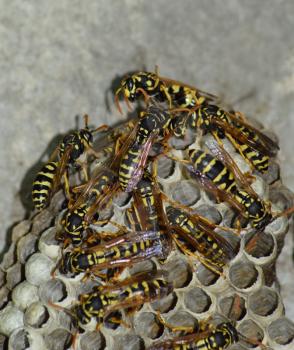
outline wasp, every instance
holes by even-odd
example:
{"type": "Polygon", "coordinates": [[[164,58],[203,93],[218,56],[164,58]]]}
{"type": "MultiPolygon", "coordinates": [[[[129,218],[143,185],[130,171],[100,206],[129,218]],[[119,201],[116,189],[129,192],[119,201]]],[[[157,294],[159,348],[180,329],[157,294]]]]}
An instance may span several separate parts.
{"type": "MultiPolygon", "coordinates": [[[[105,168],[100,173],[99,177],[95,183],[87,193],[87,197],[82,200],[78,199],[74,206],[69,206],[65,212],[61,221],[61,224],[63,228],[63,232],[59,236],[60,239],[65,240],[65,242],[69,241],[74,245],[79,245],[83,240],[84,236],[84,232],[88,229],[91,224],[98,223],[100,206],[102,200],[105,199],[105,195],[115,188],[117,176],[109,169],[105,168]]],[[[75,194],[83,190],[84,187],[88,185],[89,184],[78,186],[72,189],[75,194]]]]}
{"type": "Polygon", "coordinates": [[[230,113],[213,104],[205,104],[190,110],[185,118],[178,116],[179,120],[175,135],[178,137],[184,137],[186,130],[186,122],[189,120],[191,127],[197,130],[200,129],[205,133],[210,132],[222,147],[222,143],[221,139],[226,138],[230,141],[236,150],[252,168],[264,174],[268,170],[269,162],[269,157],[276,156],[279,147],[277,143],[272,140],[264,134],[252,126],[244,121],[245,117],[240,112],[234,112],[230,113]]]}
{"type": "Polygon", "coordinates": [[[190,165],[188,165],[189,170],[194,174],[202,186],[207,190],[215,194],[219,198],[223,199],[229,203],[239,211],[241,215],[250,220],[251,224],[254,228],[261,229],[271,222],[273,217],[266,202],[259,198],[249,185],[247,181],[244,181],[240,171],[228,154],[222,152],[222,158],[228,160],[233,168],[229,168],[220,160],[203,150],[190,149],[188,153],[190,165]],[[237,184],[235,176],[238,176],[238,180],[240,180],[245,189],[240,189],[237,184]]]}
{"type": "Polygon", "coordinates": [[[223,268],[229,260],[231,260],[236,254],[233,248],[228,241],[214,231],[217,226],[200,216],[195,214],[191,215],[180,209],[170,206],[166,207],[166,214],[170,227],[172,238],[181,251],[188,255],[196,257],[204,265],[214,272],[220,274],[223,268]]]}
{"type": "Polygon", "coordinates": [[[218,99],[213,95],[205,92],[181,82],[159,76],[157,68],[155,73],[149,72],[138,72],[129,76],[127,76],[121,81],[121,85],[117,90],[115,96],[115,101],[118,109],[121,113],[121,108],[119,104],[119,94],[122,92],[127,105],[129,106],[129,102],[133,102],[137,99],[143,96],[146,101],[151,97],[155,98],[158,102],[168,102],[170,107],[174,105],[179,107],[188,108],[192,108],[201,104],[205,101],[212,101],[218,99]]]}
{"type": "Polygon", "coordinates": [[[173,332],[180,331],[184,331],[184,335],[177,336],[160,342],[157,342],[148,348],[148,350],[221,350],[225,349],[241,340],[255,347],[258,346],[262,349],[270,349],[265,345],[258,340],[252,339],[246,337],[237,331],[236,327],[230,322],[223,322],[215,327],[208,323],[211,317],[205,320],[199,322],[199,329],[196,331],[194,327],[178,326],[174,326],[165,321],[159,312],[157,312],[157,318],[159,322],[173,332]]]}
{"type": "MultiPolygon", "coordinates": [[[[70,167],[77,168],[81,166],[84,172],[85,180],[88,178],[84,163],[81,162],[80,159],[83,154],[90,154],[97,155],[93,147],[93,135],[97,132],[103,130],[108,130],[110,126],[102,125],[94,130],[90,130],[88,126],[88,115],[85,115],[84,118],[85,124],[85,128],[73,132],[66,135],[58,147],[57,150],[60,162],[64,164],[64,168],[67,169],[70,167]]],[[[65,183],[68,194],[69,192],[68,176],[66,173],[65,179],[65,183]]]]}
{"type": "Polygon", "coordinates": [[[141,112],[138,123],[134,140],[121,159],[119,169],[119,181],[122,189],[127,192],[131,192],[136,186],[142,177],[150,150],[156,139],[156,137],[161,136],[165,133],[167,138],[169,135],[169,131],[168,127],[172,118],[172,114],[168,111],[155,104],[151,104],[146,111],[141,112]]]}
{"type": "Polygon", "coordinates": [[[77,194],[77,199],[70,208],[72,210],[76,209],[84,203],[88,203],[89,209],[86,216],[86,220],[91,220],[91,217],[102,207],[110,203],[113,196],[120,190],[119,175],[119,168],[121,159],[128,150],[133,141],[137,131],[137,120],[134,124],[132,120],[119,127],[111,131],[111,133],[107,140],[114,141],[114,145],[110,147],[110,153],[114,154],[94,169],[91,179],[83,185],[75,187],[72,191],[77,194]]]}
{"type": "Polygon", "coordinates": [[[133,200],[134,198],[133,207],[137,218],[140,223],[141,229],[144,230],[150,229],[151,230],[158,230],[164,226],[160,223],[162,212],[162,206],[161,197],[156,188],[155,180],[153,178],[146,170],[144,175],[137,185],[135,190],[133,192],[133,200]]]}
{"type": "Polygon", "coordinates": [[[90,322],[92,318],[96,318],[97,322],[97,329],[99,329],[105,319],[114,312],[124,309],[125,310],[135,310],[145,303],[154,301],[161,298],[165,297],[173,291],[173,287],[172,283],[168,282],[164,279],[164,273],[161,271],[151,271],[137,274],[117,283],[111,284],[110,283],[104,286],[94,287],[91,293],[79,295],[79,304],[75,307],[73,311],[78,324],[78,328],[81,329],[90,322]]]}
{"type": "Polygon", "coordinates": [[[171,249],[167,236],[163,232],[157,231],[144,231],[132,232],[132,231],[99,245],[88,248],[76,248],[69,252],[66,252],[61,261],[60,266],[60,272],[65,274],[70,273],[74,274],[84,272],[90,272],[94,274],[97,272],[105,269],[122,268],[133,265],[134,263],[155,257],[162,259],[167,257],[171,249]]]}
{"type": "Polygon", "coordinates": [[[173,338],[157,343],[148,348],[148,350],[221,350],[225,349],[239,341],[239,335],[235,327],[231,323],[227,322],[218,325],[215,329],[211,330],[203,331],[173,338]]]}
{"type": "MultiPolygon", "coordinates": [[[[32,196],[35,207],[39,210],[43,209],[48,203],[50,198],[56,191],[60,185],[62,177],[64,178],[65,190],[68,197],[70,198],[70,191],[67,171],[69,167],[74,167],[83,166],[83,164],[79,162],[79,159],[84,153],[89,152],[95,154],[95,152],[92,148],[93,136],[94,132],[108,128],[108,126],[103,125],[94,130],[89,130],[88,125],[88,116],[85,116],[85,128],[66,135],[51,156],[49,161],[41,170],[37,175],[33,185],[32,196]],[[53,161],[57,157],[58,161],[53,161]]],[[[83,168],[86,179],[87,178],[87,174],[84,168],[83,168]]]]}

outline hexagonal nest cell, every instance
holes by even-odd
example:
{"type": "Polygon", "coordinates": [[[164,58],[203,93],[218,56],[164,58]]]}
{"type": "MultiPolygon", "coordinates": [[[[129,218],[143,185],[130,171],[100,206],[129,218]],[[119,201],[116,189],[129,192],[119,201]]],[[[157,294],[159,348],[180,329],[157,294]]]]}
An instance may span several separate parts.
{"type": "MultiPolygon", "coordinates": [[[[60,259],[73,249],[81,253],[85,246],[93,250],[98,244],[102,244],[105,250],[112,250],[109,240],[124,238],[125,232],[155,231],[142,228],[144,224],[135,222],[145,211],[136,207],[138,193],[118,191],[99,214],[99,218],[92,221],[83,237],[86,243],[78,248],[63,247],[60,237],[62,223],[67,207],[63,190],[55,193],[48,206],[39,212],[33,212],[29,218],[16,226],[13,231],[11,245],[1,264],[1,298],[0,321],[1,349],[69,349],[75,342],[75,348],[83,350],[93,349],[139,350],[165,343],[165,349],[173,348],[168,339],[183,337],[186,331],[195,333],[195,340],[212,331],[222,322],[230,322],[237,329],[240,341],[229,349],[247,349],[264,345],[272,349],[294,349],[294,324],[284,316],[284,308],[279,292],[275,287],[275,263],[283,245],[284,238],[289,228],[289,220],[285,215],[269,222],[265,229],[255,230],[244,222],[240,216],[236,218],[236,210],[222,197],[216,198],[215,193],[206,191],[205,182],[197,180],[185,163],[190,148],[214,149],[214,141],[209,134],[200,136],[188,127],[186,136],[182,138],[172,136],[168,141],[168,148],[173,151],[160,150],[155,143],[149,168],[151,173],[156,163],[157,184],[156,189],[163,192],[163,210],[175,202],[188,218],[205,218],[219,237],[217,241],[230,256],[222,267],[207,264],[219,254],[215,249],[211,252],[199,236],[199,254],[183,254],[182,237],[174,238],[178,228],[167,223],[166,217],[160,225],[167,227],[171,247],[161,256],[150,255],[130,262],[124,270],[120,272],[120,265],[114,265],[109,271],[105,268],[87,275],[81,273],[63,274],[60,259]],[[80,296],[98,288],[107,288],[109,279],[120,285],[118,281],[144,271],[160,271],[168,283],[174,286],[168,295],[154,297],[142,304],[129,305],[113,312],[106,315],[102,325],[96,329],[95,319],[82,329],[77,328],[78,316],[72,311],[86,299],[80,296]],[[205,254],[210,258],[202,259],[205,254]]],[[[282,185],[278,163],[271,158],[268,173],[262,174],[256,171],[252,174],[248,165],[224,137],[223,147],[251,184],[257,194],[266,201],[271,201],[272,212],[281,212],[292,205],[292,194],[282,185]]],[[[99,174],[99,166],[106,167],[108,154],[105,150],[106,163],[96,159],[98,152],[101,156],[101,143],[97,134],[94,144],[95,156],[87,158],[90,173],[89,180],[95,183],[99,174]]],[[[70,186],[76,187],[77,193],[84,193],[81,173],[69,175],[70,186]]],[[[115,131],[123,138],[125,125],[115,131]]],[[[151,137],[162,140],[166,135],[157,133],[151,137]]],[[[108,145],[110,154],[113,150],[113,142],[108,145]]],[[[160,252],[158,246],[152,251],[160,252]]],[[[206,227],[202,221],[200,228],[206,227]]],[[[186,245],[194,243],[192,239],[186,245]]],[[[204,349],[222,349],[214,347],[204,349]]]]}

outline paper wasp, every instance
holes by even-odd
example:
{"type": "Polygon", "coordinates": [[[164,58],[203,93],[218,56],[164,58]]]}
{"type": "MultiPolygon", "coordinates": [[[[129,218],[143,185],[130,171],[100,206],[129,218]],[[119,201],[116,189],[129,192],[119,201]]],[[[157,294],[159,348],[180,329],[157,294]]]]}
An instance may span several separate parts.
{"type": "Polygon", "coordinates": [[[269,349],[269,347],[263,344],[259,340],[251,339],[239,333],[235,326],[232,322],[224,322],[214,326],[208,322],[211,318],[199,321],[199,326],[197,332],[193,327],[179,326],[174,326],[164,320],[160,313],[157,311],[157,318],[160,323],[172,331],[173,333],[179,331],[185,335],[175,336],[159,342],[154,343],[152,346],[148,347],[148,350],[223,350],[240,341],[243,341],[247,344],[259,347],[264,350],[269,349]]]}
{"type": "Polygon", "coordinates": [[[112,197],[115,194],[119,187],[118,178],[118,172],[120,160],[123,155],[127,150],[133,139],[136,133],[137,127],[137,121],[131,120],[111,130],[106,139],[103,140],[96,146],[102,149],[103,153],[106,150],[107,155],[106,160],[95,167],[92,173],[91,179],[84,184],[73,188],[72,191],[77,195],[77,199],[70,206],[70,210],[74,210],[86,203],[89,208],[88,212],[89,212],[88,218],[95,213],[101,204],[106,203],[108,199],[112,197]]]}
{"type": "Polygon", "coordinates": [[[215,194],[218,199],[222,199],[226,201],[239,211],[241,215],[248,219],[254,228],[261,229],[271,222],[272,216],[270,209],[267,203],[258,197],[258,196],[252,189],[230,156],[223,150],[217,147],[217,152],[222,161],[203,150],[190,149],[188,153],[189,157],[190,166],[188,165],[189,170],[195,175],[200,184],[207,190],[215,194]],[[236,181],[237,179],[244,189],[240,189],[236,181]]]}
{"type": "Polygon", "coordinates": [[[103,125],[93,131],[88,128],[88,118],[87,114],[84,118],[85,122],[85,128],[73,132],[66,135],[51,156],[49,161],[41,170],[37,175],[33,185],[32,196],[35,206],[38,210],[42,209],[47,205],[50,198],[57,190],[61,183],[62,178],[64,179],[65,191],[68,198],[70,198],[70,193],[68,175],[69,168],[73,168],[76,169],[80,167],[84,170],[84,175],[87,180],[87,172],[84,163],[80,162],[80,157],[84,154],[92,154],[96,155],[96,153],[92,147],[94,133],[99,131],[108,129],[108,126],[103,125]],[[57,157],[58,161],[54,161],[57,157]]]}
{"type": "Polygon", "coordinates": [[[222,146],[223,144],[221,139],[226,138],[230,141],[236,150],[251,167],[262,173],[266,172],[268,170],[269,162],[269,157],[276,156],[279,147],[277,143],[272,140],[263,133],[244,121],[245,117],[239,112],[228,112],[215,105],[209,104],[205,104],[191,109],[186,109],[187,113],[187,116],[178,117],[179,121],[176,136],[183,137],[186,131],[187,121],[188,121],[193,129],[201,130],[205,133],[211,133],[220,145],[222,146]]]}
{"type": "Polygon", "coordinates": [[[169,137],[169,125],[172,118],[172,114],[155,103],[153,103],[148,106],[146,111],[141,112],[139,118],[136,131],[135,139],[121,158],[119,170],[119,181],[123,190],[130,193],[136,186],[143,174],[150,150],[157,137],[162,137],[164,133],[169,137]]]}
{"type": "Polygon", "coordinates": [[[167,257],[171,249],[170,243],[165,233],[158,231],[144,231],[132,232],[132,231],[98,245],[84,248],[76,248],[66,253],[62,258],[60,265],[60,271],[65,274],[70,273],[74,273],[89,272],[95,275],[96,273],[105,269],[122,268],[129,266],[131,266],[137,262],[154,257],[162,259],[167,257]]]}
{"type": "MultiPolygon", "coordinates": [[[[130,313],[141,307],[144,303],[151,302],[164,297],[171,293],[173,290],[173,285],[165,280],[165,273],[162,271],[153,271],[147,272],[139,273],[116,283],[109,283],[105,285],[94,287],[92,291],[88,294],[83,294],[79,296],[79,301],[78,305],[74,306],[72,310],[65,309],[55,304],[50,304],[54,307],[63,310],[71,315],[76,322],[79,330],[82,330],[90,322],[92,318],[95,318],[97,322],[96,329],[100,328],[104,321],[117,311],[125,310],[130,313]]],[[[114,320],[114,322],[121,322],[118,320],[114,320]]]]}
{"type": "Polygon", "coordinates": [[[214,194],[218,200],[223,200],[227,202],[241,214],[244,218],[248,219],[253,227],[257,229],[261,229],[267,225],[273,220],[273,216],[271,212],[269,203],[262,200],[251,187],[247,180],[229,154],[220,146],[210,146],[215,156],[206,151],[199,149],[189,149],[188,154],[188,160],[182,160],[171,157],[173,159],[183,163],[204,189],[214,194]]]}
{"type": "MultiPolygon", "coordinates": [[[[83,240],[84,234],[90,226],[90,222],[86,220],[86,215],[89,209],[86,203],[81,205],[81,206],[73,210],[67,209],[63,216],[61,222],[62,228],[62,232],[58,233],[57,239],[63,241],[65,247],[70,242],[75,246],[80,244],[83,240]]],[[[95,215],[92,219],[92,223],[96,222],[100,215],[95,215]]]]}
{"type": "Polygon", "coordinates": [[[156,67],[156,73],[146,72],[138,72],[130,76],[126,76],[121,82],[121,86],[116,92],[115,101],[118,109],[121,113],[121,109],[119,103],[119,94],[122,92],[127,105],[129,106],[129,102],[133,102],[140,97],[143,96],[147,102],[150,97],[156,98],[155,99],[160,102],[167,101],[170,107],[175,106],[187,108],[191,108],[199,105],[207,101],[212,101],[218,99],[213,95],[205,92],[181,82],[167,78],[158,75],[158,68],[156,67]]]}
{"type": "Polygon", "coordinates": [[[196,257],[201,263],[214,272],[221,274],[224,267],[236,254],[233,248],[228,241],[214,231],[218,226],[210,222],[206,219],[196,214],[189,214],[183,210],[170,206],[166,208],[166,215],[170,226],[169,228],[171,237],[182,252],[190,256],[196,257]]]}
{"type": "Polygon", "coordinates": [[[171,200],[159,190],[158,186],[154,179],[146,172],[143,178],[139,184],[143,183],[143,195],[134,191],[134,209],[135,213],[133,221],[138,220],[142,228],[153,226],[165,230],[169,237],[174,241],[181,251],[190,256],[193,256],[214,272],[221,274],[223,268],[229,260],[231,260],[236,254],[232,246],[221,236],[214,231],[218,226],[210,222],[206,219],[194,213],[191,213],[191,209],[184,206],[171,200]],[[170,203],[174,206],[169,206],[164,210],[163,205],[164,201],[170,203]]]}
{"type": "Polygon", "coordinates": [[[236,329],[230,322],[219,324],[215,329],[211,330],[202,331],[195,333],[189,334],[182,336],[172,338],[156,343],[148,348],[148,350],[222,350],[227,348],[231,345],[239,341],[239,337],[238,333],[236,329]]]}

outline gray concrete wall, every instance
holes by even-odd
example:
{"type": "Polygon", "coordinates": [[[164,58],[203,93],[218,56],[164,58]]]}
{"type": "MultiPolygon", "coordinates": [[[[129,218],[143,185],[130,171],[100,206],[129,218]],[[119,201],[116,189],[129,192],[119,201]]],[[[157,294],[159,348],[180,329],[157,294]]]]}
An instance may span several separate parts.
{"type": "Polygon", "coordinates": [[[121,117],[113,106],[109,90],[112,80],[118,75],[145,67],[150,71],[158,64],[162,75],[185,81],[221,96],[237,108],[258,119],[271,128],[279,135],[281,148],[280,156],[284,181],[294,190],[293,158],[294,103],[294,0],[185,0],[181,1],[169,0],[148,1],[136,0],[90,0],[82,2],[75,0],[43,1],[0,0],[0,129],[0,219],[2,226],[0,248],[4,245],[5,232],[12,223],[22,218],[24,214],[23,203],[29,203],[27,193],[38,163],[45,151],[56,135],[76,126],[75,115],[87,113],[91,116],[93,123],[113,123],[121,117]],[[104,101],[107,94],[112,107],[108,112],[104,101]]]}

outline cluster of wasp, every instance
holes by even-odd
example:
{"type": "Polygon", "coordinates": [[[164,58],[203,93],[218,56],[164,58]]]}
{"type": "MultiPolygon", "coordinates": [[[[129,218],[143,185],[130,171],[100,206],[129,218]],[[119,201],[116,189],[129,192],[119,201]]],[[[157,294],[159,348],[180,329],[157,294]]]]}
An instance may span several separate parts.
{"type": "MultiPolygon", "coordinates": [[[[161,77],[157,73],[139,72],[124,78],[115,94],[117,107],[121,113],[119,98],[121,94],[129,107],[131,102],[141,102],[138,115],[115,128],[104,125],[92,130],[88,126],[88,119],[86,115],[84,128],[66,135],[48,162],[37,175],[33,185],[32,197],[36,209],[41,210],[47,206],[56,191],[63,187],[67,201],[57,239],[61,242],[63,254],[56,268],[60,273],[73,275],[84,273],[85,277],[100,281],[90,293],[80,295],[78,303],[72,310],[67,310],[73,317],[78,331],[82,332],[91,320],[95,319],[98,328],[105,320],[123,325],[124,321],[117,314],[122,309],[130,314],[144,304],[165,297],[173,291],[173,283],[167,281],[164,271],[138,273],[126,278],[121,278],[124,269],[142,261],[156,258],[163,264],[173,248],[177,248],[191,259],[195,259],[216,274],[222,275],[224,268],[237,253],[227,240],[217,233],[218,226],[207,218],[197,214],[189,207],[168,197],[164,192],[157,179],[158,163],[161,157],[172,159],[183,167],[190,178],[219,201],[227,203],[237,213],[236,229],[221,227],[238,235],[243,229],[261,231],[278,216],[290,214],[291,210],[280,213],[273,213],[270,204],[258,196],[251,186],[253,176],[251,172],[243,174],[223,145],[226,138],[254,172],[267,173],[270,157],[275,156],[279,148],[276,142],[253,127],[244,115],[239,112],[223,110],[219,105],[217,97],[180,82],[161,77]],[[104,219],[101,215],[119,195],[129,195],[131,204],[126,213],[129,227],[104,219]],[[185,139],[190,129],[198,142],[184,150],[185,157],[178,157],[170,143],[170,138],[185,139]],[[209,148],[202,145],[201,141],[204,135],[210,135],[214,141],[209,148]],[[95,230],[93,226],[103,228],[106,223],[115,227],[112,231],[95,230]],[[97,133],[99,137],[94,147],[94,137],[97,133]]],[[[229,321],[212,328],[207,319],[198,330],[179,329],[168,324],[159,313],[158,320],[173,330],[181,330],[183,334],[153,344],[150,349],[224,349],[244,338],[229,321]]]]}

